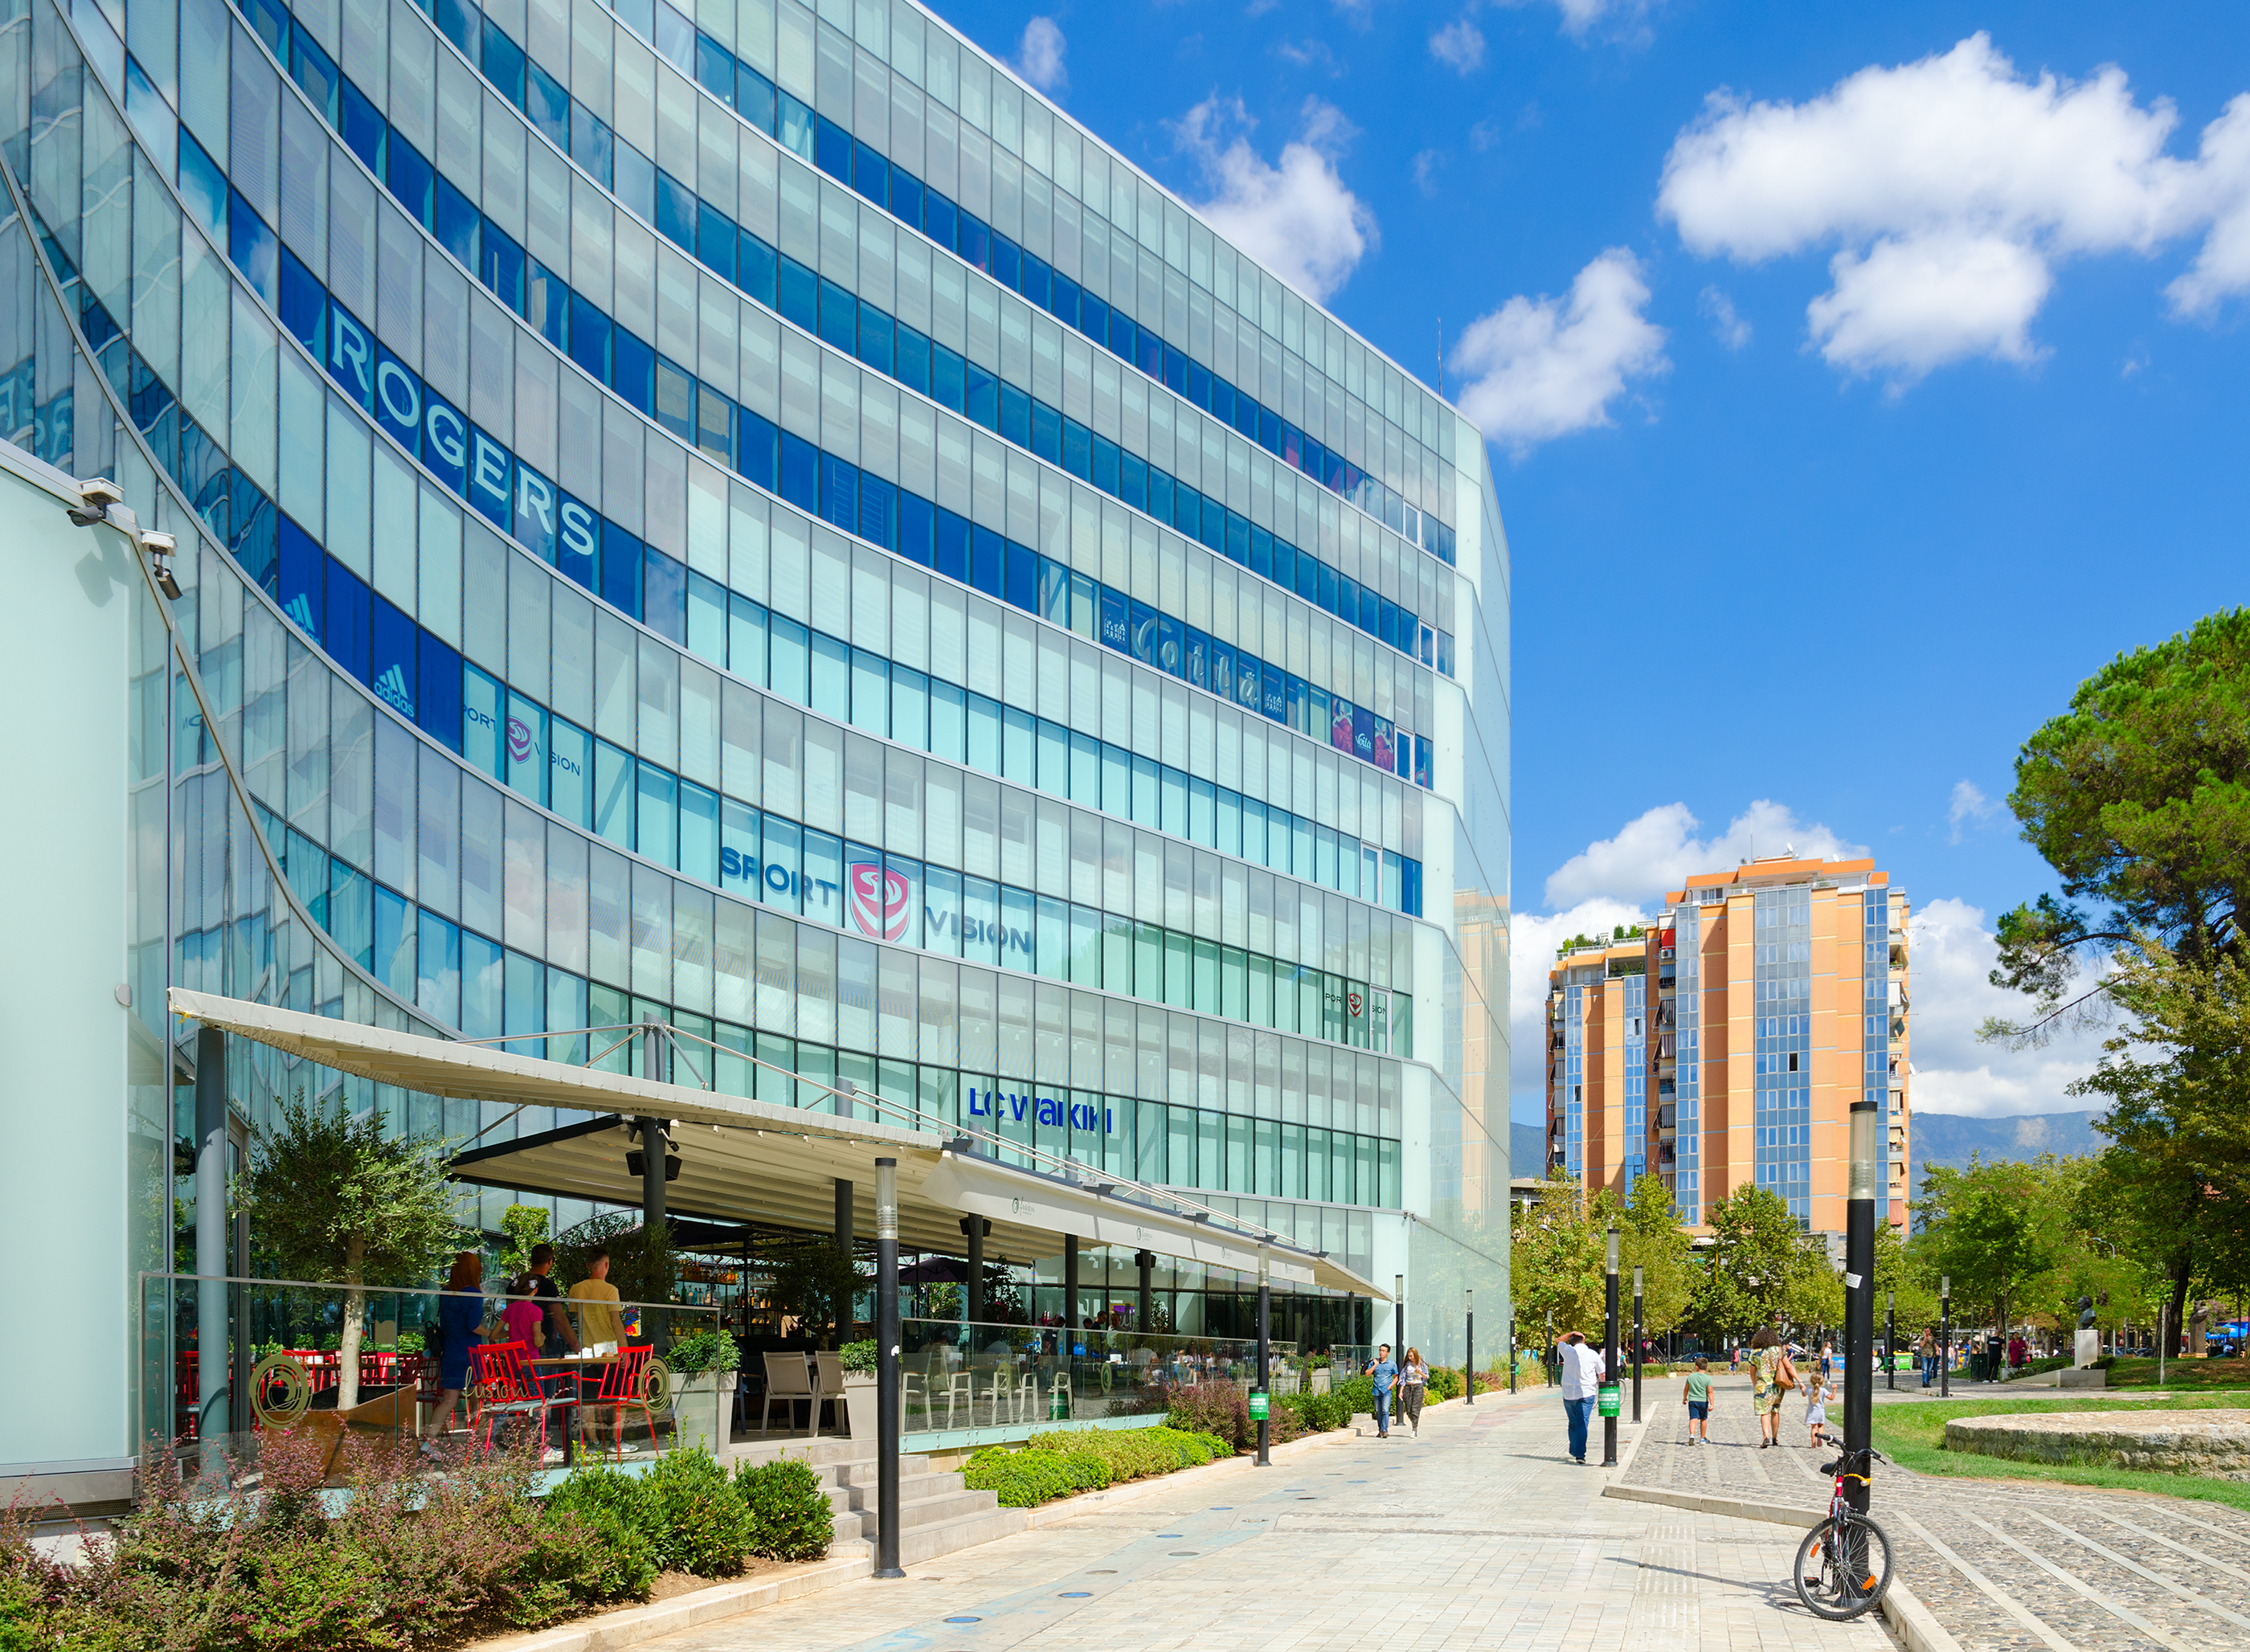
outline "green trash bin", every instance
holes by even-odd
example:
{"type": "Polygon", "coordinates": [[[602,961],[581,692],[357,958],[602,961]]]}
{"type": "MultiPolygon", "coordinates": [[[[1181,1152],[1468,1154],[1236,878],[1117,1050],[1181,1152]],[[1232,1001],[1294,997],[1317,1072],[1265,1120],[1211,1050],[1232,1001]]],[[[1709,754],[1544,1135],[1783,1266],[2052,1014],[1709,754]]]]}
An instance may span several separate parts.
{"type": "Polygon", "coordinates": [[[1598,1414],[1605,1419],[1616,1418],[1621,1412],[1620,1388],[1616,1385],[1602,1385],[1598,1391],[1598,1414]]]}

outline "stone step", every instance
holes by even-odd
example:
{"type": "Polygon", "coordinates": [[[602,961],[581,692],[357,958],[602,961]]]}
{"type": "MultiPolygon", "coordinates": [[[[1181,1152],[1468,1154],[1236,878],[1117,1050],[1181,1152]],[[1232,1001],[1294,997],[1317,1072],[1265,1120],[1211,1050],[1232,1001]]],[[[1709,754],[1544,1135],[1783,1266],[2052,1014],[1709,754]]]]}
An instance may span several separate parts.
{"type": "MultiPolygon", "coordinates": [[[[1025,1531],[1028,1524],[1024,1510],[997,1507],[997,1499],[981,1512],[965,1514],[928,1525],[901,1529],[900,1558],[901,1566],[922,1564],[942,1556],[1025,1531]]],[[[988,1492],[980,1495],[990,1499],[995,1495],[988,1492]]]]}
{"type": "MultiPolygon", "coordinates": [[[[990,1512],[998,1508],[996,1492],[957,1490],[901,1502],[901,1530],[902,1537],[917,1530],[990,1512]]],[[[860,1511],[865,1534],[872,1538],[879,1530],[876,1510],[870,1505],[860,1511]]]]}
{"type": "MultiPolygon", "coordinates": [[[[945,1473],[931,1472],[919,1474],[902,1472],[900,1480],[900,1493],[902,1503],[963,1490],[963,1476],[959,1472],[945,1473]]],[[[832,1484],[825,1488],[830,1503],[839,1511],[873,1509],[880,1493],[872,1472],[865,1483],[832,1484]]]]}

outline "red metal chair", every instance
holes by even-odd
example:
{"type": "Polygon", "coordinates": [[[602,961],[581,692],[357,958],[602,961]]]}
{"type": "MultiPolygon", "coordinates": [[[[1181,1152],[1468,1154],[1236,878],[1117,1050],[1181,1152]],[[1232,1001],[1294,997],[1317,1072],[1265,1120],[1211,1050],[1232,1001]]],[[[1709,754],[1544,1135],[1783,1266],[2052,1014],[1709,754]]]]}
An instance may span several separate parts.
{"type": "Polygon", "coordinates": [[[604,1406],[611,1407],[614,1419],[613,1449],[619,1461],[623,1456],[622,1435],[625,1415],[629,1409],[640,1409],[649,1429],[652,1452],[658,1449],[658,1431],[649,1397],[652,1345],[621,1347],[616,1355],[604,1364],[598,1393],[584,1402],[587,1410],[604,1406]]]}
{"type": "Polygon", "coordinates": [[[547,1414],[553,1403],[526,1362],[532,1352],[521,1342],[494,1345],[479,1345],[473,1351],[476,1388],[475,1411],[472,1422],[473,1432],[480,1423],[483,1428],[482,1451],[488,1454],[493,1446],[493,1420],[499,1416],[536,1416],[540,1448],[543,1455],[546,1445],[547,1414]]]}

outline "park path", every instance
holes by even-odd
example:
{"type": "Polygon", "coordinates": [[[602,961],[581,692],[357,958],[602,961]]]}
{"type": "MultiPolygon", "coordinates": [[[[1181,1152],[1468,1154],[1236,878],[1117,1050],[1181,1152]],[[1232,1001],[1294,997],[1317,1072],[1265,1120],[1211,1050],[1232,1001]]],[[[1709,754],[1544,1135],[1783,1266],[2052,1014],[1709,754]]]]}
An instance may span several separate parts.
{"type": "Polygon", "coordinates": [[[651,1642],[673,1652],[811,1648],[853,1652],[1200,1649],[1415,1652],[1503,1646],[1530,1652],[1888,1652],[1893,1643],[1879,1623],[1823,1624],[1800,1609],[1787,1582],[1798,1532],[1777,1526],[1604,1498],[1605,1473],[1566,1461],[1561,1408],[1549,1391],[1430,1411],[1420,1440],[1337,1437],[1262,1470],[1246,1467],[1187,1486],[1168,1487],[935,1561],[901,1581],[866,1580],[651,1642]]]}
{"type": "MultiPolygon", "coordinates": [[[[2219,1504],[2088,1488],[1920,1476],[1890,1464],[1877,1465],[1871,1511],[1892,1538],[1897,1573],[1964,1652],[2129,1652],[2250,1649],[2250,1515],[2219,1504]]],[[[1826,1509],[1832,1483],[1817,1471],[1835,1450],[1808,1448],[1801,1400],[1785,1400],[1781,1447],[1759,1450],[1747,1380],[1716,1375],[1710,1447],[1689,1447],[1677,1379],[1652,1380],[1644,1393],[1645,1435],[1625,1470],[1626,1486],[1818,1511],[1826,1509]]]]}

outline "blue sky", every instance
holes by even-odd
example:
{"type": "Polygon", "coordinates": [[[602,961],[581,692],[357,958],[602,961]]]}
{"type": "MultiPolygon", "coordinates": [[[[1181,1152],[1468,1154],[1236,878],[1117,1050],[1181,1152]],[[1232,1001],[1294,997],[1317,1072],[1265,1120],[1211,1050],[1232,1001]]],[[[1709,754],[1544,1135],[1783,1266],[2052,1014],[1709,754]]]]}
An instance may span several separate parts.
{"type": "MultiPolygon", "coordinates": [[[[1872,851],[1926,914],[1915,951],[1917,1105],[1994,1113],[2080,1106],[2060,1086],[2091,1062],[2088,1040],[2019,1056],[1975,1044],[1974,1024],[2006,1003],[1984,984],[1991,918],[2047,883],[2002,808],[2016,745],[2102,661],[2240,598],[2250,472],[2250,43],[2238,11],[2215,7],[1638,5],[1605,0],[1411,6],[1388,0],[1027,6],[976,1],[944,14],[1311,291],[1409,369],[1444,386],[1486,428],[1514,556],[1515,1008],[1536,1005],[1554,938],[1641,907],[1681,873],[1793,844],[1872,851]]],[[[1516,1116],[1538,1116],[1536,1066],[1518,1062],[1516,1116]]]]}

